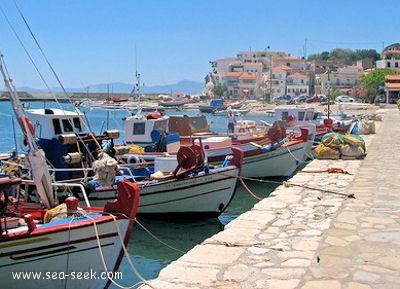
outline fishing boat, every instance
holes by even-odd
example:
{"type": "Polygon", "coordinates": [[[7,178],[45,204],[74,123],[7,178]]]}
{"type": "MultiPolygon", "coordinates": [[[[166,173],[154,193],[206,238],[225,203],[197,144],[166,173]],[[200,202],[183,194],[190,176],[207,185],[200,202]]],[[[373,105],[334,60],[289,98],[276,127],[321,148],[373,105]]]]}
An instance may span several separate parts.
{"type": "MultiPolygon", "coordinates": [[[[105,288],[114,282],[112,272],[116,272],[126,251],[126,246],[130,236],[139,201],[139,189],[134,183],[122,180],[117,183],[116,188],[117,193],[114,199],[100,207],[92,207],[88,201],[86,193],[82,191],[86,206],[79,206],[79,200],[71,195],[64,198],[57,194],[57,188],[63,187],[64,192],[69,193],[68,185],[54,183],[48,170],[43,150],[34,142],[33,131],[34,127],[24,113],[16,91],[5,71],[2,56],[0,69],[10,96],[10,100],[24,135],[28,150],[26,157],[32,177],[31,182],[7,175],[0,175],[0,279],[0,286],[4,288],[105,288]]],[[[72,183],[72,187],[80,186],[72,183]]]]}
{"type": "Polygon", "coordinates": [[[118,182],[118,198],[101,208],[91,207],[78,207],[78,199],[71,197],[67,198],[64,203],[52,208],[47,208],[41,203],[29,201],[35,199],[40,200],[39,196],[33,194],[36,190],[28,191],[23,190],[24,180],[3,175],[0,179],[1,204],[0,214],[1,218],[0,237],[0,287],[5,288],[106,288],[113,282],[114,272],[118,272],[119,265],[124,255],[131,232],[139,200],[139,190],[132,182],[122,181],[118,182]],[[15,191],[16,195],[9,195],[9,191],[15,191]]]}
{"type": "MultiPolygon", "coordinates": [[[[139,146],[145,150],[143,151],[160,151],[177,152],[180,146],[179,134],[175,133],[168,133],[167,131],[169,116],[159,112],[151,112],[144,114],[141,113],[141,108],[139,108],[136,114],[122,119],[124,127],[124,131],[128,132],[125,137],[125,145],[134,145],[139,146]]],[[[131,150],[135,150],[134,146],[131,150]]]]}
{"type": "MultiPolygon", "coordinates": [[[[244,116],[251,111],[250,110],[250,109],[245,108],[241,107],[243,108],[234,109],[230,109],[235,116],[244,116]]],[[[227,109],[215,109],[212,113],[217,116],[225,116],[227,113],[227,109]]]]}
{"type": "Polygon", "coordinates": [[[178,107],[182,106],[188,102],[188,100],[186,97],[182,96],[166,96],[161,98],[158,102],[159,105],[165,107],[178,107]]]}
{"type": "Polygon", "coordinates": [[[324,113],[315,111],[314,107],[298,106],[279,106],[274,109],[274,121],[280,120],[285,122],[288,129],[291,130],[296,127],[303,125],[314,124],[316,127],[316,137],[320,137],[328,132],[333,131],[347,133],[354,121],[354,119],[349,117],[345,118],[341,110],[341,106],[339,105],[339,115],[334,115],[330,114],[328,115],[324,113]]]}
{"type": "MultiPolygon", "coordinates": [[[[175,155],[160,155],[154,159],[154,167],[147,164],[142,168],[137,162],[134,167],[120,166],[120,170],[124,172],[120,178],[132,180],[140,189],[140,203],[138,209],[138,214],[144,214],[154,216],[184,216],[192,218],[217,217],[227,208],[234,196],[243,161],[243,152],[237,148],[232,148],[224,158],[224,162],[217,166],[209,165],[201,146],[193,144],[189,147],[181,147],[175,155]]],[[[114,198],[116,192],[113,186],[102,186],[93,179],[84,184],[86,188],[92,188],[89,198],[92,203],[102,203],[106,200],[114,198]]]]}
{"type": "MultiPolygon", "coordinates": [[[[137,214],[167,214],[172,215],[183,214],[201,217],[217,216],[225,210],[234,195],[237,180],[240,175],[242,161],[239,152],[232,153],[235,157],[234,165],[210,168],[206,173],[203,168],[205,159],[203,154],[198,153],[200,147],[192,145],[191,152],[178,147],[173,158],[163,158],[155,161],[151,164],[142,164],[138,167],[129,166],[121,162],[118,166],[110,167],[110,174],[120,172],[116,179],[124,179],[136,184],[140,189],[140,200],[137,214]],[[189,172],[183,174],[179,170],[175,171],[177,167],[189,172]],[[192,164],[195,157],[195,166],[185,166],[186,163],[192,164]],[[164,174],[157,177],[153,174],[159,171],[164,174]],[[174,168],[170,169],[170,163],[174,163],[174,168]]],[[[89,196],[90,203],[100,206],[116,197],[116,184],[105,186],[95,184],[96,172],[93,168],[94,164],[100,162],[116,164],[116,160],[121,160],[121,156],[129,151],[129,146],[116,146],[115,141],[119,136],[119,131],[110,130],[98,135],[87,131],[87,127],[80,112],[52,108],[28,110],[25,112],[26,119],[35,124],[32,128],[33,138],[42,149],[51,166],[47,169],[55,176],[57,181],[65,183],[76,182],[85,184],[87,189],[91,189],[89,196]]],[[[144,119],[134,118],[137,122],[130,127],[139,127],[138,123],[145,123],[154,125],[152,130],[147,130],[141,125],[141,129],[154,137],[157,131],[153,128],[161,128],[165,119],[145,117],[144,119]],[[157,120],[161,121],[155,126],[157,120]]],[[[84,198],[79,192],[79,198],[84,198]]]]}
{"type": "Polygon", "coordinates": [[[217,97],[219,98],[215,98],[211,99],[208,105],[198,105],[198,110],[199,108],[200,112],[207,113],[213,113],[217,111],[219,111],[216,113],[222,113],[222,111],[226,111],[228,108],[237,110],[242,108],[245,103],[245,100],[225,101],[224,99],[217,97]]]}
{"type": "MultiPolygon", "coordinates": [[[[168,130],[179,133],[181,146],[189,146],[194,138],[196,144],[200,145],[199,137],[201,140],[201,146],[205,151],[209,164],[219,165],[223,163],[226,155],[230,153],[233,147],[241,149],[244,153],[241,176],[246,177],[264,177],[287,176],[292,175],[295,171],[307,158],[311,156],[312,144],[315,137],[315,125],[309,124],[306,126],[298,127],[288,135],[286,132],[286,128],[281,126],[282,122],[277,122],[276,126],[262,124],[257,124],[253,121],[247,120],[238,121],[234,134],[230,135],[225,134],[223,135],[209,130],[209,125],[204,115],[196,116],[185,116],[170,116],[168,124],[168,130]]],[[[147,151],[143,152],[131,152],[118,156],[127,163],[133,163],[152,162],[157,158],[163,156],[164,152],[154,151],[147,151]]],[[[169,151],[170,156],[175,153],[173,151],[169,151]]],[[[126,136],[131,132],[125,131],[126,136]]]]}
{"type": "Polygon", "coordinates": [[[208,105],[198,105],[198,108],[200,112],[207,113],[211,113],[215,111],[217,109],[225,110],[226,108],[224,105],[224,100],[221,98],[213,98],[215,99],[211,99],[208,105]]]}

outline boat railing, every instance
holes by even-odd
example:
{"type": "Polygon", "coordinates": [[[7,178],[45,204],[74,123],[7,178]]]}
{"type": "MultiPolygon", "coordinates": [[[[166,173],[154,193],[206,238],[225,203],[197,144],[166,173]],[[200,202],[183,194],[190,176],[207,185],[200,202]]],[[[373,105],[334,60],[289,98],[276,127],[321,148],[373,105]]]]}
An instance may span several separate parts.
{"type": "MultiPolygon", "coordinates": [[[[64,189],[73,188],[78,188],[80,191],[82,195],[84,200],[87,207],[89,207],[91,206],[85,189],[82,183],[69,183],[59,182],[55,182],[51,184],[53,188],[57,189],[60,188],[66,188],[64,189]]],[[[28,185],[34,186],[35,184],[36,183],[32,180],[29,180],[23,179],[21,185],[30,186],[28,185]]],[[[27,191],[29,190],[24,190],[27,191]]]]}

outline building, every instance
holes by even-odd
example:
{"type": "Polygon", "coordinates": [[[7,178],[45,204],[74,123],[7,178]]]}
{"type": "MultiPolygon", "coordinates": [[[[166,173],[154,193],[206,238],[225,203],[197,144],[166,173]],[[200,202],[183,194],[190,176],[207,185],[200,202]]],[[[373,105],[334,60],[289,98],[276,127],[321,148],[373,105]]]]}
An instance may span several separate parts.
{"type": "Polygon", "coordinates": [[[400,75],[386,75],[385,78],[385,83],[386,101],[389,103],[394,103],[399,99],[400,93],[400,75]]]}
{"type": "Polygon", "coordinates": [[[315,85],[314,83],[315,94],[327,94],[328,89],[333,86],[337,87],[342,90],[343,93],[349,93],[353,87],[357,85],[359,80],[360,75],[364,73],[363,67],[359,66],[344,66],[346,67],[339,68],[335,71],[331,71],[329,70],[323,73],[315,75],[315,85]]]}
{"type": "Polygon", "coordinates": [[[303,95],[309,95],[309,77],[306,75],[297,72],[294,73],[287,76],[286,93],[286,94],[291,96],[291,98],[292,98],[303,95]]]}

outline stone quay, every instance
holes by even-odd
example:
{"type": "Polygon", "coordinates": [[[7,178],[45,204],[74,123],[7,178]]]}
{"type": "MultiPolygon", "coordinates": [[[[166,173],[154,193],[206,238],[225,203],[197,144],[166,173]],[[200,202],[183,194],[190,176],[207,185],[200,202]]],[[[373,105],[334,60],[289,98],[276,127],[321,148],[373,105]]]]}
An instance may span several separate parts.
{"type": "Polygon", "coordinates": [[[400,111],[395,105],[386,105],[376,112],[382,115],[382,121],[376,122],[376,134],[362,136],[366,142],[367,154],[363,160],[313,160],[284,184],[279,186],[270,196],[257,203],[251,210],[244,213],[227,225],[224,230],[209,238],[163,269],[157,279],[151,280],[139,288],[144,289],[154,288],[165,289],[295,289],[391,289],[400,288],[400,111]],[[346,173],[330,173],[322,171],[332,167],[343,169],[346,173]]]}

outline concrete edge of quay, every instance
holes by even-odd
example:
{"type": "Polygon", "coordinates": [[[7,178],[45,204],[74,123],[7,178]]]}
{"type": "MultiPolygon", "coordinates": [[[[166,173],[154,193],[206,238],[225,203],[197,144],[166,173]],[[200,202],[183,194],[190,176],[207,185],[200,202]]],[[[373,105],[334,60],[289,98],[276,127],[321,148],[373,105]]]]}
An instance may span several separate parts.
{"type": "Polygon", "coordinates": [[[287,289],[291,288],[312,289],[320,288],[339,289],[400,288],[399,256],[400,252],[400,197],[396,193],[400,187],[391,176],[400,158],[399,151],[400,137],[395,132],[400,123],[400,111],[394,106],[376,111],[383,116],[383,122],[376,122],[376,134],[362,136],[366,142],[367,156],[362,160],[312,160],[304,169],[313,173],[299,172],[288,180],[289,186],[281,185],[266,198],[257,203],[254,207],[226,225],[224,230],[207,239],[161,270],[157,279],[148,281],[141,289],[156,288],[180,289],[187,288],[203,289],[207,288],[226,289],[287,289]],[[332,167],[344,169],[349,174],[319,172],[332,167]],[[378,150],[381,145],[385,145],[387,157],[383,160],[378,150]],[[384,165],[377,166],[377,161],[384,161],[384,165]],[[395,120],[397,124],[390,124],[395,120]]]}

